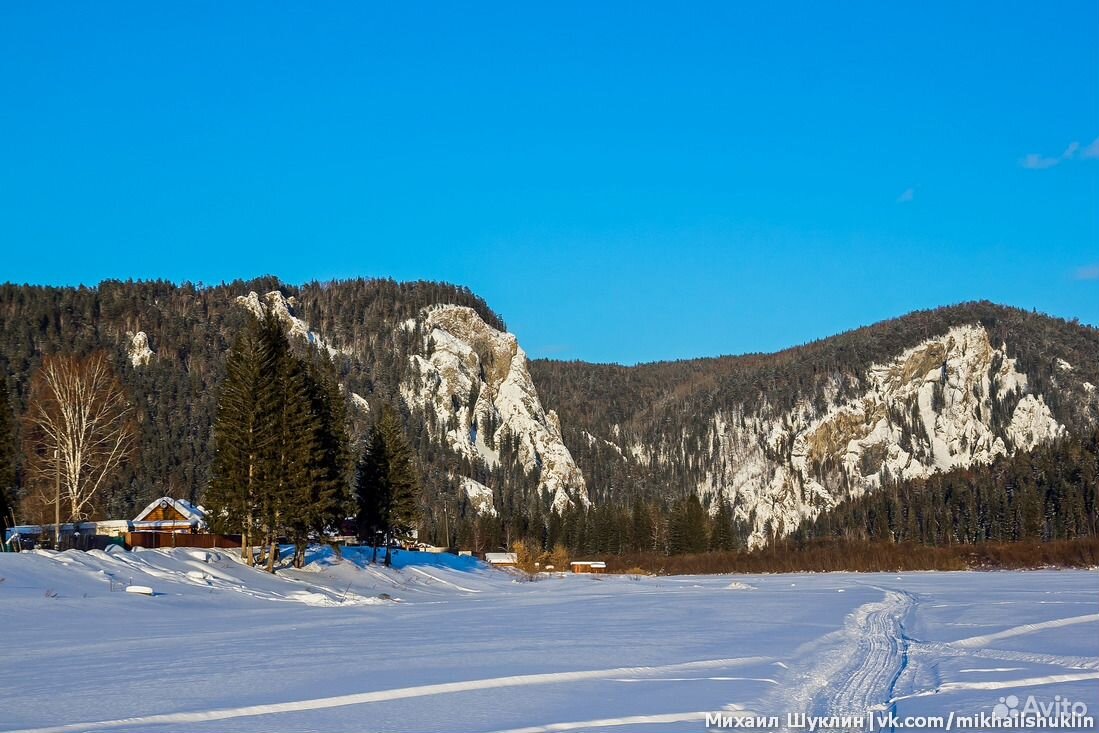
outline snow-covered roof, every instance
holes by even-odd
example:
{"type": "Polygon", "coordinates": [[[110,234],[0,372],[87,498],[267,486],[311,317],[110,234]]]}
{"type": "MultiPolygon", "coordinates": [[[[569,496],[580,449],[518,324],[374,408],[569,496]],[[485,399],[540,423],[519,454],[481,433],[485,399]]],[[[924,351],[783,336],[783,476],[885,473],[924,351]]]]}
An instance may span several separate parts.
{"type": "Polygon", "coordinates": [[[485,561],[491,564],[513,564],[517,563],[517,557],[516,553],[485,553],[485,561]]]}
{"type": "Polygon", "coordinates": [[[188,522],[205,524],[206,511],[201,507],[194,505],[185,500],[162,497],[152,502],[133,519],[135,523],[142,522],[159,507],[172,507],[188,522]]]}
{"type": "Polygon", "coordinates": [[[569,564],[572,566],[589,566],[593,568],[606,568],[606,563],[602,561],[573,561],[569,564]]]}

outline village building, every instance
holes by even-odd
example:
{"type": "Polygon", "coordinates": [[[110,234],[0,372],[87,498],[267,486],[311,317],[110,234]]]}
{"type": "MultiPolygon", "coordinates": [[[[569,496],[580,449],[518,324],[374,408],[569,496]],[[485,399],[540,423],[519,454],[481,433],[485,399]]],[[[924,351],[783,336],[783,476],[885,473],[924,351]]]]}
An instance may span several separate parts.
{"type": "Polygon", "coordinates": [[[504,552],[506,553],[485,553],[485,561],[492,566],[501,568],[508,567],[516,567],[518,563],[517,553],[504,552]]]}
{"type": "Polygon", "coordinates": [[[606,563],[602,561],[572,561],[570,565],[571,572],[575,573],[594,574],[602,574],[606,573],[606,563]]]}
{"type": "Polygon", "coordinates": [[[131,520],[104,520],[62,524],[59,528],[55,525],[20,525],[9,529],[4,539],[5,549],[24,549],[40,546],[52,546],[58,538],[62,548],[90,549],[103,548],[110,544],[123,544],[129,547],[164,547],[177,546],[232,547],[240,545],[231,538],[207,534],[206,514],[204,509],[185,500],[162,497],[150,503],[131,520]]]}
{"type": "Polygon", "coordinates": [[[163,497],[152,502],[129,523],[129,532],[153,531],[158,532],[179,532],[196,533],[206,530],[206,513],[204,509],[185,500],[163,497]]]}

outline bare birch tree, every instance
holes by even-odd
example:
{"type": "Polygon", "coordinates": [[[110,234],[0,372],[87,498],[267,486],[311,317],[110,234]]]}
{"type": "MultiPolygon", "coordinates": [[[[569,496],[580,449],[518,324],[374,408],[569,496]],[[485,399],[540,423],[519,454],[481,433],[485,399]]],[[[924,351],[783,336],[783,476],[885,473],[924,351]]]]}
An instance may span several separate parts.
{"type": "Polygon", "coordinates": [[[121,465],[132,455],[136,440],[136,431],[127,395],[105,355],[95,354],[87,357],[60,355],[47,356],[32,380],[25,432],[27,442],[28,476],[37,488],[35,495],[44,504],[51,507],[60,502],[58,509],[64,520],[77,521],[88,518],[95,509],[97,499],[121,465]]]}

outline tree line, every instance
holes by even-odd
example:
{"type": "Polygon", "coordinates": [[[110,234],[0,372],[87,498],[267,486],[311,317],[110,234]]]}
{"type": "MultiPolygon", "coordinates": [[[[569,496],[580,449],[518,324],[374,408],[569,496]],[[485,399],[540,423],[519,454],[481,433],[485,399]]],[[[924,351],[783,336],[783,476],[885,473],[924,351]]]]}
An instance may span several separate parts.
{"type": "MultiPolygon", "coordinates": [[[[221,465],[218,431],[234,345],[248,328],[261,328],[234,300],[249,291],[280,291],[336,351],[318,355],[306,342],[289,344],[298,367],[262,367],[294,396],[271,398],[263,422],[282,421],[270,430],[289,432],[321,415],[322,427],[307,429],[301,445],[284,442],[277,465],[264,467],[261,485],[283,487],[250,504],[249,541],[270,550],[270,537],[316,537],[320,526],[355,532],[372,541],[387,533],[358,499],[362,464],[388,411],[392,437],[404,433],[414,498],[394,502],[371,499],[383,506],[415,506],[417,519],[395,522],[398,527],[415,526],[426,541],[458,547],[500,551],[521,538],[542,553],[560,544],[574,554],[649,551],[674,556],[743,545],[747,528],[732,520],[732,510],[710,498],[690,499],[708,467],[710,419],[715,409],[758,404],[764,397],[779,408],[820,397],[823,384],[835,385],[842,395],[862,391],[865,367],[960,322],[982,322],[994,343],[1007,341],[1020,368],[1072,434],[1079,435],[1095,421],[1095,400],[1077,399],[1079,383],[1099,383],[1099,341],[1093,328],[982,302],[923,312],[772,355],[753,355],[627,367],[534,361],[530,368],[544,405],[560,413],[566,442],[583,471],[595,506],[553,513],[536,475],[514,460],[517,436],[501,438],[497,466],[455,454],[437,438],[443,428],[434,412],[405,408],[399,389],[409,377],[408,359],[429,341],[417,326],[399,328],[428,304],[453,303],[470,307],[497,329],[505,326],[483,301],[465,289],[443,284],[358,280],[289,286],[271,277],[212,286],[158,282],[105,282],[96,288],[52,288],[0,285],[0,358],[9,398],[0,405],[0,506],[5,522],[47,478],[28,461],[26,416],[32,402],[36,376],[50,357],[105,358],[129,401],[126,422],[133,429],[133,450],[98,488],[95,502],[80,511],[95,517],[127,516],[156,497],[167,495],[205,503],[221,465]],[[290,520],[286,507],[291,476],[317,471],[322,484],[332,480],[338,462],[340,507],[354,526],[334,528],[328,499],[316,503],[321,516],[290,520]],[[491,487],[498,516],[479,515],[458,486],[464,476],[491,487]],[[584,430],[624,445],[677,446],[660,462],[642,460],[583,434],[584,430]],[[128,333],[146,330],[155,354],[148,364],[133,365],[127,357],[128,333]],[[1062,356],[1074,365],[1071,379],[1050,354],[1062,356]],[[352,410],[347,401],[351,392],[362,398],[352,410]]],[[[1074,498],[1069,482],[1053,497],[1024,492],[1011,502],[1012,519],[983,520],[1004,515],[986,488],[964,501],[951,498],[957,516],[923,520],[934,508],[921,509],[912,531],[906,513],[899,535],[947,543],[957,537],[1007,537],[1005,526],[1027,526],[1024,536],[1069,536],[1095,516],[1087,500],[1074,498]]],[[[869,524],[862,515],[841,519],[836,512],[830,532],[840,525],[869,524]]],[[[923,495],[907,483],[897,485],[901,503],[923,495]]],[[[51,459],[49,449],[36,449],[39,458],[51,459]]],[[[977,476],[995,468],[974,467],[977,476]]],[[[394,486],[408,482],[394,474],[394,486]]]]}
{"type": "Polygon", "coordinates": [[[923,479],[887,482],[880,490],[847,500],[798,528],[795,539],[837,538],[944,546],[956,544],[971,545],[988,542],[1007,542],[1072,540],[1099,535],[1099,428],[1094,427],[1081,435],[1067,435],[1053,443],[994,460],[991,464],[937,473],[923,479]]]}
{"type": "MultiPolygon", "coordinates": [[[[270,312],[246,322],[226,358],[225,376],[217,391],[212,479],[202,498],[213,531],[240,535],[244,562],[262,564],[273,572],[282,542],[294,544],[293,565],[302,567],[308,544],[345,531],[387,548],[392,542],[409,534],[419,518],[420,486],[413,453],[404,434],[402,420],[394,408],[384,404],[357,460],[353,458],[344,394],[329,358],[304,342],[295,349],[277,318],[270,312]]],[[[81,521],[99,513],[105,488],[134,453],[136,429],[132,397],[119,381],[104,352],[85,355],[55,354],[46,357],[34,374],[22,428],[22,444],[18,446],[6,388],[0,399],[0,528],[15,523],[16,486],[22,478],[22,513],[43,523],[60,522],[81,521]]]]}
{"type": "Polygon", "coordinates": [[[389,545],[411,531],[418,516],[419,485],[414,463],[399,417],[391,406],[384,405],[359,460],[352,466],[344,398],[328,356],[310,347],[304,357],[295,353],[277,317],[268,310],[262,318],[253,318],[237,338],[229,354],[213,432],[215,449],[211,484],[203,500],[214,531],[240,534],[243,558],[248,565],[256,561],[254,547],[260,550],[259,562],[273,573],[283,539],[294,545],[293,565],[303,567],[307,545],[343,533],[345,519],[355,515],[357,537],[386,547],[386,564],[390,563],[389,545]]]}

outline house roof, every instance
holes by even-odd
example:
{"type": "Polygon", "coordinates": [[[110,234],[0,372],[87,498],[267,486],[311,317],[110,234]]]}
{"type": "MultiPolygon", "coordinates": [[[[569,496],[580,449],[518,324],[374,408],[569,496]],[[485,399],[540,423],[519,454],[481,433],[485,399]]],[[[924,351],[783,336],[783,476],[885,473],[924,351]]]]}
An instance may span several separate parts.
{"type": "Polygon", "coordinates": [[[485,561],[491,564],[509,563],[513,564],[517,563],[517,557],[516,553],[485,553],[485,561]]]}
{"type": "Polygon", "coordinates": [[[194,505],[185,500],[162,497],[152,502],[133,519],[135,523],[144,521],[151,514],[160,507],[171,507],[188,522],[205,524],[206,512],[202,507],[194,505]]]}

